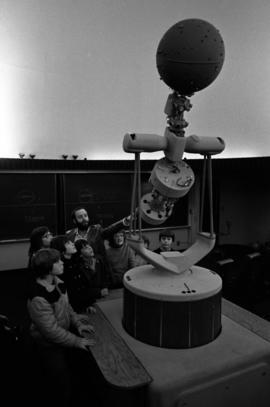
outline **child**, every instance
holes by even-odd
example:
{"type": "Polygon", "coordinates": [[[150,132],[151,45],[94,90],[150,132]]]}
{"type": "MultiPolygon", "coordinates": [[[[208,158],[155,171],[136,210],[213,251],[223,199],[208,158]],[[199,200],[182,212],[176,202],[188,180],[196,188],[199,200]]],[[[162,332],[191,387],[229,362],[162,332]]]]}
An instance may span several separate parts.
{"type": "Polygon", "coordinates": [[[48,248],[39,250],[32,259],[32,268],[36,277],[35,281],[29,291],[29,296],[27,305],[31,322],[30,333],[43,366],[50,379],[50,391],[54,390],[51,396],[56,403],[58,399],[61,406],[68,406],[70,398],[71,380],[71,369],[70,361],[71,353],[76,349],[85,351],[95,344],[94,339],[89,339],[82,337],[84,332],[93,333],[93,327],[89,324],[82,322],[82,316],[75,313],[70,305],[64,284],[60,278],[63,272],[63,263],[57,250],[48,248]]]}
{"type": "Polygon", "coordinates": [[[71,304],[76,311],[81,312],[93,312],[93,305],[97,299],[104,297],[108,295],[109,277],[107,270],[100,256],[95,256],[93,249],[86,239],[80,239],[75,241],[75,247],[77,251],[73,258],[73,268],[68,268],[65,272],[65,282],[66,282],[71,304]]]}
{"type": "Polygon", "coordinates": [[[64,271],[62,277],[63,281],[67,282],[66,281],[66,276],[73,272],[74,268],[74,254],[77,253],[77,250],[74,243],[66,236],[68,235],[58,235],[54,237],[53,237],[51,241],[51,248],[53,248],[59,251],[61,255],[61,260],[63,261],[64,267],[64,271]]]}
{"type": "Polygon", "coordinates": [[[159,233],[159,239],[160,245],[154,252],[159,254],[162,252],[174,251],[173,250],[172,245],[174,241],[175,237],[174,233],[169,229],[165,229],[159,233]]]}
{"type": "Polygon", "coordinates": [[[47,226],[40,226],[32,230],[30,237],[30,245],[28,253],[29,258],[28,267],[29,268],[31,267],[31,263],[32,257],[36,252],[42,248],[46,248],[50,247],[50,245],[52,238],[52,234],[47,226]]]}
{"type": "Polygon", "coordinates": [[[123,285],[123,281],[122,283],[124,273],[130,269],[136,266],[135,260],[135,256],[134,252],[127,244],[125,238],[125,230],[120,230],[112,235],[109,240],[109,246],[107,249],[107,258],[110,265],[112,269],[113,281],[113,288],[121,288],[123,285]]]}

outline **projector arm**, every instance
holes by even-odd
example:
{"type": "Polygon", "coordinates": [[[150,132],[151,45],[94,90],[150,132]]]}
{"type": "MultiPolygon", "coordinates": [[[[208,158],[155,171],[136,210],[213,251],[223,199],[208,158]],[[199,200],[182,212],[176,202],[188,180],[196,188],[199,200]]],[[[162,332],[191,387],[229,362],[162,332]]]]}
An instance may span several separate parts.
{"type": "Polygon", "coordinates": [[[221,153],[225,147],[225,143],[221,137],[200,137],[196,135],[191,135],[187,137],[178,137],[167,128],[166,128],[164,136],[154,134],[134,133],[128,133],[124,136],[123,143],[123,150],[127,153],[164,151],[165,156],[172,161],[177,161],[181,159],[184,152],[204,155],[209,154],[213,155],[221,153]]]}

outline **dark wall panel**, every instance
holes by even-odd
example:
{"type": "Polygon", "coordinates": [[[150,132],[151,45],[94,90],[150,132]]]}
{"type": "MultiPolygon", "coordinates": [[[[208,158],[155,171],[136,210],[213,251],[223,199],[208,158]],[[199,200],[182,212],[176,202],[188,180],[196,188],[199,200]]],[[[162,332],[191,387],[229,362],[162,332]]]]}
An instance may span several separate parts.
{"type": "Polygon", "coordinates": [[[66,220],[66,226],[68,229],[72,227],[71,218],[71,213],[74,208],[78,206],[84,206],[88,211],[91,223],[100,223],[105,227],[122,218],[129,215],[130,211],[131,187],[131,174],[127,173],[115,173],[111,174],[105,173],[82,173],[78,174],[64,174],[64,200],[66,220]]]}
{"type": "Polygon", "coordinates": [[[57,221],[56,216],[56,199],[55,174],[12,173],[2,173],[0,176],[0,188],[1,192],[0,197],[0,239],[3,240],[23,238],[28,238],[33,228],[42,225],[47,225],[55,233],[57,221]]]}

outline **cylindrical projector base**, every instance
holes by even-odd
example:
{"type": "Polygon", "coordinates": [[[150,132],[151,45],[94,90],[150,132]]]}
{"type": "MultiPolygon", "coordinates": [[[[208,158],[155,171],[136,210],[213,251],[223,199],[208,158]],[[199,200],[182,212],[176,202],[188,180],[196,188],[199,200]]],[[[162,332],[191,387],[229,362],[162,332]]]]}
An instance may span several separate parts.
{"type": "Polygon", "coordinates": [[[138,340],[151,345],[164,348],[190,348],[206,344],[214,340],[221,331],[221,299],[222,281],[217,274],[209,270],[195,266],[183,274],[177,275],[167,272],[160,271],[149,265],[133,268],[124,275],[124,292],[123,325],[126,331],[133,337],[138,340]]]}

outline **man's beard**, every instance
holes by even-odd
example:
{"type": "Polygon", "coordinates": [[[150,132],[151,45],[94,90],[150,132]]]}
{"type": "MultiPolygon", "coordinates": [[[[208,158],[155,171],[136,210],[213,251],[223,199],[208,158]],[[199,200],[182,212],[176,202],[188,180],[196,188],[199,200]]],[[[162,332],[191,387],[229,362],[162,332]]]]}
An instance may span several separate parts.
{"type": "Polygon", "coordinates": [[[81,223],[78,222],[76,223],[79,230],[82,231],[87,231],[87,230],[89,226],[89,222],[85,222],[81,223]]]}

